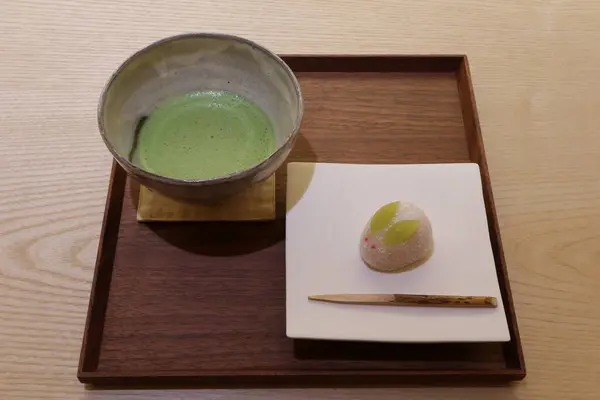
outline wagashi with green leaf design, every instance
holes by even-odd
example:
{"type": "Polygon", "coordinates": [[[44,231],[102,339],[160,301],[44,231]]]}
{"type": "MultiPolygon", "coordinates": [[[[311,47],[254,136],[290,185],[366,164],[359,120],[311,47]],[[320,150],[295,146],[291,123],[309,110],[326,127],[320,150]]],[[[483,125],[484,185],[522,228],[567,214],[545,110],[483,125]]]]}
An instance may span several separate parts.
{"type": "Polygon", "coordinates": [[[360,250],[362,258],[369,267],[375,270],[383,272],[395,272],[406,271],[424,263],[433,254],[433,237],[431,223],[423,210],[414,204],[404,202],[394,201],[384,205],[376,211],[366,225],[361,237],[360,250]]]}

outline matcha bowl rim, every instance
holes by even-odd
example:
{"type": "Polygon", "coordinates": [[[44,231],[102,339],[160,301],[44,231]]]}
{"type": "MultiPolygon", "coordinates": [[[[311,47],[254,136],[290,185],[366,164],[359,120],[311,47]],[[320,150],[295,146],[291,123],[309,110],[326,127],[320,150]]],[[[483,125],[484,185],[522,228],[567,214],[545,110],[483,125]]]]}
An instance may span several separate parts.
{"type": "MultiPolygon", "coordinates": [[[[196,200],[208,200],[228,197],[255,182],[264,180],[273,174],[278,167],[282,165],[289,154],[299,132],[303,117],[304,105],[300,84],[290,67],[277,55],[263,46],[251,40],[231,34],[215,33],[185,33],[164,38],[153,42],[137,51],[123,61],[111,75],[103,87],[97,109],[97,123],[103,141],[115,160],[124,168],[126,172],[151,189],[156,189],[164,194],[177,198],[196,200]],[[292,129],[285,132],[284,139],[270,152],[269,156],[260,162],[236,172],[230,174],[203,179],[185,179],[173,178],[153,173],[138,166],[127,156],[118,151],[109,138],[106,124],[108,96],[116,81],[135,61],[163,46],[182,41],[204,39],[216,39],[246,46],[252,50],[257,51],[275,64],[284,74],[291,84],[296,103],[292,129]],[[246,181],[246,185],[238,185],[238,189],[233,188],[218,191],[212,195],[208,193],[194,193],[193,189],[214,188],[221,184],[227,184],[235,181],[246,181]],[[261,171],[264,171],[259,179],[255,179],[257,175],[261,175],[261,171]],[[173,190],[177,186],[181,190],[173,190]]],[[[197,88],[190,91],[203,89],[197,88]]]]}

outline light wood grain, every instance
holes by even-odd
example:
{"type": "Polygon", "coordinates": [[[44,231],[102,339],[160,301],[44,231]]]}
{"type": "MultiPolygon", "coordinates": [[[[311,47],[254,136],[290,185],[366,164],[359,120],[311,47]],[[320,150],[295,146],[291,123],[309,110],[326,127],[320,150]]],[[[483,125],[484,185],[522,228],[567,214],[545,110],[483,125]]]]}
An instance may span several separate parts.
{"type": "Polygon", "coordinates": [[[0,2],[0,209],[0,399],[193,399],[325,398],[330,399],[595,399],[600,389],[600,310],[592,304],[600,289],[600,112],[600,82],[596,77],[600,66],[600,3],[592,0],[424,1],[393,0],[367,1],[182,1],[171,4],[141,0],[117,1],[20,0],[0,2]],[[95,113],[98,94],[110,73],[128,54],[153,40],[176,33],[200,30],[226,32],[247,36],[281,53],[468,53],[528,369],[527,381],[509,388],[444,388],[199,391],[85,391],[75,377],[111,158],[96,132],[95,113]]]}

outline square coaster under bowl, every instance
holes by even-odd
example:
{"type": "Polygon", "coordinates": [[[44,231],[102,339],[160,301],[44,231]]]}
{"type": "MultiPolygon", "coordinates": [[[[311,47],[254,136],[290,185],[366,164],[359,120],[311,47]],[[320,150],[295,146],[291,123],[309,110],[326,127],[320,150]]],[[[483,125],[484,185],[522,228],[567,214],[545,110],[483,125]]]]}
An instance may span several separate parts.
{"type": "Polygon", "coordinates": [[[166,222],[189,221],[242,221],[273,220],[275,216],[275,175],[266,180],[256,184],[239,194],[219,204],[209,206],[182,202],[165,196],[142,185],[140,189],[137,213],[137,222],[166,222]]]}
{"type": "Polygon", "coordinates": [[[392,342],[503,342],[511,340],[498,282],[487,222],[479,166],[471,163],[402,165],[378,165],[290,163],[288,167],[286,237],[286,310],[287,336],[292,338],[392,342]],[[360,258],[359,246],[362,230],[374,212],[383,205],[396,200],[414,203],[424,210],[432,224],[435,249],[431,258],[414,270],[393,274],[376,272],[368,268],[360,258]],[[392,307],[338,304],[309,301],[307,296],[338,293],[398,293],[493,296],[498,300],[498,308],[448,308],[392,307]]]}

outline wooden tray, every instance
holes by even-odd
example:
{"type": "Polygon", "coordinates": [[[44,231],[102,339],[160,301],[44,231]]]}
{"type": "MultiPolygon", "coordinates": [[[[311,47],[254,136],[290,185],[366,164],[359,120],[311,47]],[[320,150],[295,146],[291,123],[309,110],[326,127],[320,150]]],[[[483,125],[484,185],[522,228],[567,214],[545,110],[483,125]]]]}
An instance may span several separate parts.
{"type": "Polygon", "coordinates": [[[141,224],[135,221],[138,187],[116,164],[112,172],[78,373],[79,381],[99,385],[191,384],[217,386],[230,385],[383,385],[429,381],[438,383],[456,380],[477,382],[521,380],[526,373],[493,200],[466,57],[458,56],[404,57],[311,57],[293,56],[284,58],[299,77],[305,100],[305,117],[300,136],[288,161],[383,163],[478,162],[481,168],[491,239],[512,340],[506,343],[452,344],[397,344],[309,341],[292,340],[285,336],[285,166],[277,172],[277,221],[263,222],[141,224]]]}

